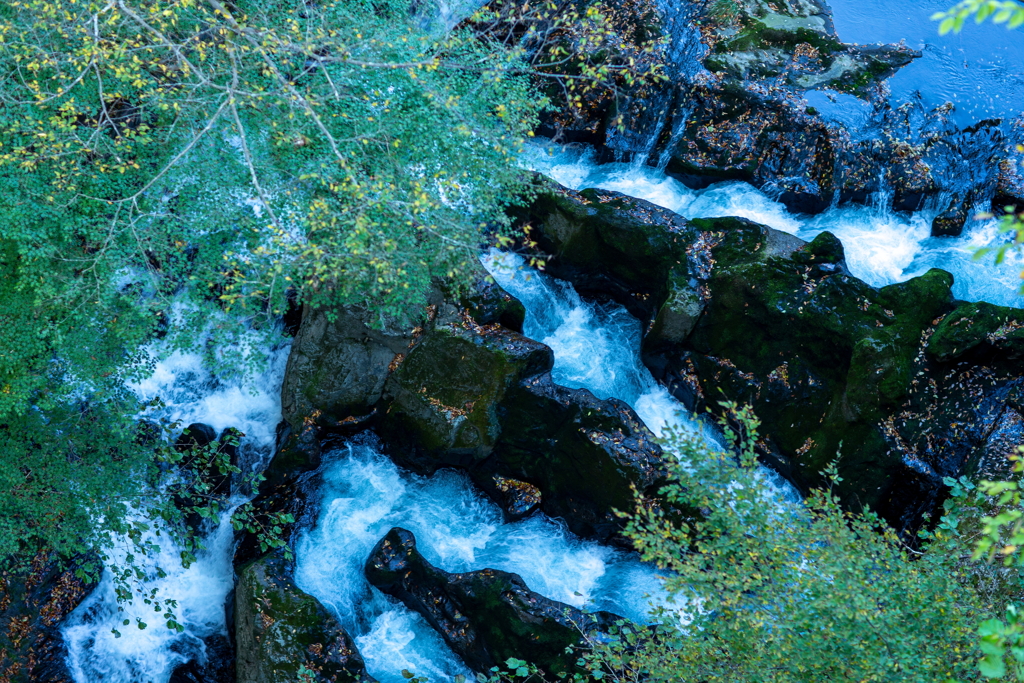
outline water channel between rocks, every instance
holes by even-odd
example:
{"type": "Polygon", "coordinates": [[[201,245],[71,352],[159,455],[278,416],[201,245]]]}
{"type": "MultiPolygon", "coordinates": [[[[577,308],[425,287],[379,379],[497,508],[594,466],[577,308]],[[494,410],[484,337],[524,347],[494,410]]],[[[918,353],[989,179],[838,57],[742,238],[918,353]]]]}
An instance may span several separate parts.
{"type": "MultiPolygon", "coordinates": [[[[297,584],[329,607],[355,639],[372,675],[383,681],[400,681],[402,668],[443,681],[465,671],[423,619],[370,586],[363,576],[363,565],[374,544],[394,525],[414,532],[420,550],[432,564],[453,572],[493,568],[520,574],[532,590],[552,599],[587,609],[606,610],[643,622],[652,596],[658,600],[661,590],[655,569],[639,562],[634,555],[576,538],[557,523],[540,514],[514,524],[503,523],[500,510],[477,492],[463,475],[449,471],[427,478],[406,475],[366,443],[338,451],[326,466],[319,520],[297,543],[297,584]]],[[[586,388],[600,398],[618,397],[631,405],[656,434],[671,424],[715,438],[713,431],[691,417],[650,375],[639,359],[640,323],[618,307],[599,308],[581,300],[570,286],[526,268],[516,256],[494,252],[484,262],[500,285],[522,301],[528,311],[523,333],[553,348],[555,360],[553,379],[571,388],[586,388]]],[[[796,501],[800,496],[766,469],[766,488],[778,497],[796,501]]]]}

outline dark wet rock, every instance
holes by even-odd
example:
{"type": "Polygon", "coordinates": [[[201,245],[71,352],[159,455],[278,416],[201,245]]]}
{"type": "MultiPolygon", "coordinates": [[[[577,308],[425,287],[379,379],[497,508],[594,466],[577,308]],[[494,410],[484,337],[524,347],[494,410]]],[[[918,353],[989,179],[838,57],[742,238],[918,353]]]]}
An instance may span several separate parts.
{"type": "Polygon", "coordinates": [[[297,588],[291,578],[293,567],[279,551],[247,564],[240,571],[235,594],[235,635],[237,651],[236,673],[238,683],[293,683],[299,679],[300,666],[314,673],[312,680],[332,683],[348,681],[368,682],[374,680],[366,674],[364,663],[352,640],[331,614],[316,599],[297,588]]]}
{"type": "Polygon", "coordinates": [[[663,133],[654,143],[652,158],[659,161],[668,173],[696,190],[721,180],[743,180],[767,191],[794,212],[815,214],[825,210],[834,201],[855,198],[866,183],[877,182],[880,171],[892,165],[881,159],[908,156],[886,147],[878,157],[865,153],[864,145],[804,103],[802,96],[805,90],[827,90],[867,98],[881,82],[921,54],[902,45],[850,45],[842,43],[835,32],[827,4],[815,1],[767,2],[758,1],[737,3],[731,16],[702,17],[702,40],[711,47],[703,61],[711,77],[694,76],[691,83],[677,84],[678,91],[663,133]]]}
{"type": "MultiPolygon", "coordinates": [[[[822,233],[809,243],[741,218],[676,220],[665,227],[666,234],[679,238],[682,257],[660,282],[621,269],[604,297],[629,302],[637,291],[665,291],[663,299],[650,298],[657,311],[643,338],[643,359],[656,378],[691,409],[719,411],[722,398],[751,406],[762,421],[761,455],[804,489],[822,484],[821,471],[839,455],[840,493],[850,507],[867,506],[881,512],[899,528],[911,532],[941,497],[943,476],[958,476],[980,455],[1007,402],[1005,386],[1020,372],[1013,367],[1024,350],[1024,312],[982,304],[954,304],[951,293],[952,276],[937,269],[903,283],[877,289],[849,275],[841,242],[830,233],[822,233]]],[[[599,257],[560,272],[592,284],[596,279],[585,269],[605,269],[599,257]]],[[[557,240],[542,241],[548,222],[534,221],[541,244],[558,245],[557,240]]],[[[645,208],[646,203],[618,198],[617,203],[645,208]]],[[[506,433],[530,434],[528,425],[514,431],[507,422],[506,433]]],[[[572,193],[563,193],[561,202],[580,201],[572,193]]],[[[552,210],[559,231],[565,231],[563,219],[552,210]]],[[[529,447],[541,453],[549,449],[539,441],[529,447]]],[[[593,236],[582,225],[576,233],[593,236]]]]}
{"type": "Polygon", "coordinates": [[[355,419],[371,413],[380,397],[391,367],[406,353],[413,336],[413,322],[385,320],[374,321],[366,311],[351,308],[311,309],[307,307],[290,353],[282,387],[282,409],[284,417],[296,434],[308,423],[319,426],[334,427],[348,419],[355,419]]]}
{"type": "MultiPolygon", "coordinates": [[[[321,459],[321,435],[314,424],[305,424],[300,427],[300,431],[295,432],[287,422],[283,421],[278,426],[274,455],[263,473],[265,481],[261,489],[266,490],[292,482],[303,474],[319,467],[321,459]]],[[[358,426],[365,427],[369,419],[352,421],[358,426]]]]}
{"type": "Polygon", "coordinates": [[[550,674],[582,673],[576,664],[583,633],[598,631],[614,623],[618,618],[607,612],[589,614],[532,592],[518,575],[491,569],[462,573],[449,573],[432,566],[418,551],[413,533],[394,527],[374,548],[366,564],[366,576],[373,585],[422,615],[442,636],[450,647],[475,671],[484,672],[514,656],[535,664],[550,674]]]}
{"type": "Polygon", "coordinates": [[[969,193],[964,199],[956,195],[952,197],[945,210],[934,218],[931,225],[931,235],[937,237],[957,237],[961,235],[964,226],[968,218],[973,204],[973,193],[969,193]]]}
{"type": "Polygon", "coordinates": [[[839,493],[848,501],[886,510],[900,508],[905,465],[899,452],[888,443],[881,422],[908,398],[924,333],[933,319],[951,307],[952,276],[937,269],[903,284],[877,290],[850,276],[842,266],[842,246],[828,234],[787,256],[768,254],[769,229],[741,219],[701,219],[692,224],[716,237],[710,254],[715,264],[705,282],[708,307],[686,345],[664,352],[664,368],[682,368],[692,362],[704,396],[721,396],[753,407],[778,463],[804,488],[822,483],[819,472],[841,452],[839,493]]]}
{"type": "Polygon", "coordinates": [[[217,634],[203,639],[196,657],[183,664],[176,667],[171,673],[168,683],[232,683],[236,682],[235,671],[235,655],[233,647],[230,641],[226,636],[217,634]]]}
{"type": "Polygon", "coordinates": [[[209,425],[201,423],[194,423],[186,427],[175,443],[175,449],[181,452],[189,451],[204,448],[210,444],[217,440],[217,433],[215,429],[209,425]]]}
{"type": "Polygon", "coordinates": [[[572,281],[583,296],[611,297],[643,320],[650,317],[667,294],[666,282],[670,273],[686,261],[686,222],[681,217],[649,202],[631,198],[616,192],[590,189],[576,192],[549,181],[538,180],[538,195],[531,205],[520,209],[517,216],[524,224],[544,227],[532,233],[542,250],[551,256],[546,265],[546,271],[556,277],[572,281]]]}
{"type": "MultiPolygon", "coordinates": [[[[669,43],[667,67],[670,78],[656,86],[649,85],[607,114],[604,126],[594,129],[586,140],[597,145],[599,161],[640,161],[660,168],[695,190],[726,179],[751,182],[796,213],[820,213],[836,202],[866,203],[884,192],[898,211],[915,211],[947,193],[987,201],[995,191],[998,162],[1014,155],[998,123],[989,121],[961,131],[951,119],[952,105],[928,110],[918,101],[892,108],[886,101],[883,81],[922,54],[903,45],[858,45],[842,43],[834,29],[827,4],[818,1],[770,2],[759,0],[729,4],[733,11],[715,12],[725,3],[671,3],[662,7],[662,28],[669,43]],[[830,99],[834,105],[806,106],[809,93],[830,99]],[[702,61],[707,71],[693,66],[702,61]],[[611,124],[623,122],[625,131],[611,124]],[[703,6],[702,17],[693,13],[703,6]]],[[[1010,189],[1020,168],[1004,163],[999,185],[1010,189]]]]}
{"type": "MultiPolygon", "coordinates": [[[[647,498],[657,498],[656,492],[667,481],[662,452],[647,428],[628,405],[616,399],[599,400],[586,390],[564,388],[553,383],[548,373],[525,379],[511,391],[502,408],[503,430],[489,464],[499,473],[535,484],[543,494],[542,510],[550,516],[564,519],[571,531],[582,536],[623,543],[618,534],[623,523],[613,512],[631,510],[635,503],[634,491],[647,498]]],[[[479,483],[487,491],[487,481],[479,483]]]]}
{"type": "Polygon", "coordinates": [[[498,475],[492,475],[495,493],[501,496],[501,507],[505,510],[510,521],[524,518],[540,507],[542,500],[542,493],[538,487],[523,481],[509,478],[498,475]]]}
{"type": "Polygon", "coordinates": [[[0,679],[12,683],[71,683],[73,679],[66,666],[67,649],[59,629],[63,621],[85,598],[94,586],[76,576],[76,569],[88,563],[98,564],[98,559],[84,557],[63,565],[54,554],[46,551],[38,551],[27,566],[18,570],[8,570],[0,573],[0,679]]]}
{"type": "Polygon", "coordinates": [[[459,297],[459,303],[476,324],[483,326],[497,324],[515,332],[522,333],[525,316],[525,308],[522,303],[501,289],[486,272],[480,272],[474,279],[472,283],[459,297]]]}
{"type": "Polygon", "coordinates": [[[390,379],[384,396],[391,401],[377,428],[393,461],[421,473],[431,473],[444,466],[465,469],[476,484],[499,504],[513,520],[538,507],[551,516],[563,518],[571,530],[583,536],[620,540],[621,521],[613,513],[633,507],[633,487],[651,497],[664,481],[662,454],[650,433],[626,404],[616,400],[599,400],[586,390],[563,388],[551,382],[552,354],[550,348],[496,325],[485,327],[468,324],[439,326],[426,335],[390,379]]]}
{"type": "Polygon", "coordinates": [[[1019,454],[1017,449],[1024,440],[1024,415],[1012,406],[1006,406],[985,437],[983,443],[972,454],[965,468],[966,474],[973,480],[987,479],[999,481],[1012,479],[1012,463],[1010,456],[1019,454]]]}

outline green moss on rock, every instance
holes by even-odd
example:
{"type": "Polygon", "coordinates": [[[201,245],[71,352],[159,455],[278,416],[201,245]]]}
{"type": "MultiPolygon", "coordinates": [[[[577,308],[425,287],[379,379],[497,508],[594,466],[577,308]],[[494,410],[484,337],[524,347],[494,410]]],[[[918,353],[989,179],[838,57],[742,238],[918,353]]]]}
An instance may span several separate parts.
{"type": "Polygon", "coordinates": [[[291,578],[292,566],[279,551],[247,564],[241,569],[235,595],[235,607],[237,656],[236,671],[238,683],[295,683],[299,678],[300,666],[314,672],[318,683],[370,682],[374,680],[366,674],[363,661],[350,637],[318,600],[297,588],[291,578]]]}
{"type": "Polygon", "coordinates": [[[1017,359],[1024,356],[1024,310],[998,306],[985,302],[961,302],[936,328],[928,343],[927,351],[935,360],[950,361],[974,352],[996,351],[1007,360],[1017,359]]]}
{"type": "Polygon", "coordinates": [[[467,465],[489,454],[500,432],[500,423],[497,408],[509,387],[520,379],[549,369],[553,363],[550,348],[497,326],[477,327],[448,324],[433,329],[398,366],[387,383],[386,392],[390,405],[383,419],[382,432],[402,447],[417,450],[429,461],[442,453],[449,459],[462,457],[467,465]]]}

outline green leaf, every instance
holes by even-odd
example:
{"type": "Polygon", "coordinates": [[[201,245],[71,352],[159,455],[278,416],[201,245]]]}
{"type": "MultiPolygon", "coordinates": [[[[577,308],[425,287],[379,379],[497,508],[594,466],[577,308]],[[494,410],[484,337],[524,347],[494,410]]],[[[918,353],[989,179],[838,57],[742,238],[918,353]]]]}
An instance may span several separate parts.
{"type": "Polygon", "coordinates": [[[984,677],[994,679],[1002,678],[1006,673],[1006,667],[1001,657],[995,657],[990,655],[980,660],[978,666],[979,670],[984,677]]]}

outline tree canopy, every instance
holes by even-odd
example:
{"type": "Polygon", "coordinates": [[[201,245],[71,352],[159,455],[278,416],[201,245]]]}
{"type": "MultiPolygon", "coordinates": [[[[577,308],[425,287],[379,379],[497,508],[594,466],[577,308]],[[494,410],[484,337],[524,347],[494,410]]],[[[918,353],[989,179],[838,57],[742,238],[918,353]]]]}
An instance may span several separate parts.
{"type": "Polygon", "coordinates": [[[0,558],[42,542],[66,553],[82,552],[98,539],[97,519],[115,527],[152,475],[153,449],[133,437],[139,405],[124,383],[152,366],[144,344],[156,335],[168,335],[167,348],[205,346],[213,333],[221,343],[246,331],[268,329],[289,305],[361,305],[383,315],[422,304],[432,284],[444,278],[457,287],[486,241],[509,240],[505,204],[529,189],[517,156],[553,96],[570,110],[614,92],[616,85],[655,74],[656,37],[642,44],[624,34],[615,13],[584,2],[495,3],[483,10],[444,13],[445,4],[404,0],[340,0],[317,3],[239,0],[15,0],[0,7],[0,314],[3,351],[0,357],[0,504],[0,558]]]}

